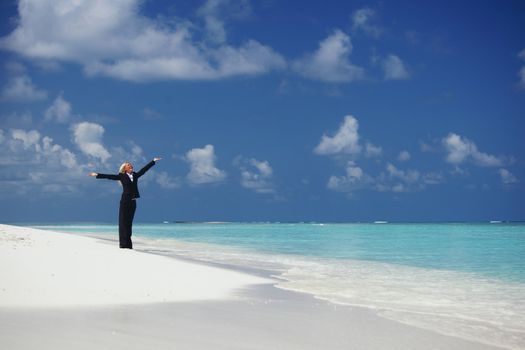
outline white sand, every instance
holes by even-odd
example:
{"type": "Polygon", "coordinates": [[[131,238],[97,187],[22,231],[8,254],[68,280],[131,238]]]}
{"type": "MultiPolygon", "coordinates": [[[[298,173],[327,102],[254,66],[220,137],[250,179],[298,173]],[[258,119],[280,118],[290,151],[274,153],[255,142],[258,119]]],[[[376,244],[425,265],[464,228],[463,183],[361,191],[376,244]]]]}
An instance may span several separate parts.
{"type": "Polygon", "coordinates": [[[94,239],[68,234],[0,224],[0,307],[30,307],[85,306],[188,301],[222,299],[230,297],[233,291],[251,284],[269,283],[272,281],[238,272],[186,262],[166,257],[134,251],[104,244],[94,239]]]}
{"type": "Polygon", "coordinates": [[[280,290],[272,286],[270,280],[242,273],[140,252],[120,249],[115,244],[109,245],[93,238],[5,225],[0,225],[0,349],[19,350],[39,349],[160,350],[242,350],[251,349],[314,350],[322,349],[341,350],[495,350],[499,348],[419,329],[380,317],[372,310],[336,305],[315,299],[308,295],[280,290]]]}

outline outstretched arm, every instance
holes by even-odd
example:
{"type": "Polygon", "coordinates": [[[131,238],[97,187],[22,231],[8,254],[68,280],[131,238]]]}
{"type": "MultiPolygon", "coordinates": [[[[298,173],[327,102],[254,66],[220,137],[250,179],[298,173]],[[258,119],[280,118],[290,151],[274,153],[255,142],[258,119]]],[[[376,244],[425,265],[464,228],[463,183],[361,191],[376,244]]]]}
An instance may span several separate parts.
{"type": "Polygon", "coordinates": [[[103,178],[101,179],[119,180],[120,180],[120,177],[118,175],[110,174],[103,174],[92,172],[87,174],[89,175],[88,176],[96,177],[98,179],[103,178]]]}
{"type": "Polygon", "coordinates": [[[153,166],[154,166],[157,161],[161,160],[161,158],[157,157],[156,157],[154,159],[137,172],[137,177],[141,177],[143,175],[153,166]]]}

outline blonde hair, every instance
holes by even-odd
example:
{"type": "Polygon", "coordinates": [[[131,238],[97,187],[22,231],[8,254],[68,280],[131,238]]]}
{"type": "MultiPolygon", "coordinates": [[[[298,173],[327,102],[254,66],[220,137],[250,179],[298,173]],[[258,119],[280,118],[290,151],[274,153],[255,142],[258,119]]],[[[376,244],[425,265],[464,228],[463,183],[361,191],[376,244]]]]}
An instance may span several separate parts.
{"type": "Polygon", "coordinates": [[[126,162],[122,163],[122,164],[119,169],[119,173],[124,173],[125,171],[124,169],[127,164],[129,164],[129,162],[126,162]]]}

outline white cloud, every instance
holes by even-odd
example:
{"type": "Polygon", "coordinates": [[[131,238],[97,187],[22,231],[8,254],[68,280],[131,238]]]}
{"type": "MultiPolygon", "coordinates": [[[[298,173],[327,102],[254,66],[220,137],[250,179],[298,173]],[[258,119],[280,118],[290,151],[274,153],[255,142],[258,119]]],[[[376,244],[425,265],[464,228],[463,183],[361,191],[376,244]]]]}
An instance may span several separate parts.
{"type": "Polygon", "coordinates": [[[144,108],[142,112],[143,112],[144,119],[149,120],[160,120],[164,118],[163,114],[154,110],[150,108],[144,108]]]}
{"type": "Polygon", "coordinates": [[[397,169],[395,166],[389,163],[386,168],[390,177],[401,180],[402,181],[409,184],[413,184],[418,182],[420,178],[420,174],[419,171],[415,170],[411,170],[405,171],[397,169]]]}
{"type": "MultiPolygon", "coordinates": [[[[111,163],[120,165],[121,163],[125,161],[138,164],[138,163],[142,163],[149,162],[145,157],[142,148],[130,140],[125,143],[125,145],[111,146],[108,152],[111,156],[111,157],[107,163],[111,165],[111,163]]],[[[104,166],[107,164],[100,164],[96,166],[104,166]]]]}
{"type": "Polygon", "coordinates": [[[205,22],[208,39],[209,40],[215,43],[225,43],[227,35],[224,26],[224,22],[219,17],[218,13],[220,9],[220,5],[224,3],[224,1],[216,0],[209,0],[196,12],[204,18],[205,22]]]}
{"type": "Polygon", "coordinates": [[[40,69],[45,72],[50,73],[54,73],[58,72],[62,70],[62,67],[58,62],[54,61],[49,61],[43,60],[41,61],[35,62],[35,65],[40,69]]]}
{"type": "Polygon", "coordinates": [[[506,169],[502,168],[501,167],[498,171],[499,174],[501,178],[502,183],[505,184],[510,184],[517,183],[518,181],[517,177],[512,173],[506,169]]]}
{"type": "Polygon", "coordinates": [[[275,193],[275,190],[273,182],[273,170],[268,161],[260,161],[252,158],[246,161],[240,166],[241,170],[241,185],[246,188],[253,190],[258,193],[268,194],[275,193]]]}
{"type": "Polygon", "coordinates": [[[53,139],[47,136],[45,136],[42,140],[41,148],[37,148],[37,151],[41,153],[48,158],[56,157],[55,162],[60,164],[65,167],[69,169],[73,169],[77,167],[77,163],[76,156],[72,152],[57,144],[53,144],[53,139]]]}
{"type": "Polygon", "coordinates": [[[369,158],[376,157],[378,157],[382,155],[382,148],[379,146],[374,145],[371,143],[367,142],[365,146],[365,156],[369,158]]]}
{"type": "Polygon", "coordinates": [[[103,145],[102,142],[102,137],[105,130],[101,125],[95,123],[83,122],[72,125],[73,139],[76,144],[83,153],[94,158],[100,159],[104,163],[111,155],[103,145]]]}
{"type": "Polygon", "coordinates": [[[209,0],[197,10],[197,14],[204,19],[207,39],[213,43],[220,44],[224,43],[227,38],[227,32],[225,28],[225,20],[230,19],[239,19],[247,17],[251,12],[251,7],[248,0],[209,0]]]}
{"type": "Polygon", "coordinates": [[[71,112],[72,108],[70,103],[63,98],[61,93],[54,101],[52,105],[46,110],[45,115],[45,121],[55,121],[59,123],[66,123],[70,120],[72,116],[71,112]]]}
{"type": "Polygon", "coordinates": [[[361,153],[361,147],[359,144],[358,123],[357,119],[350,115],[345,117],[338,131],[331,137],[324,134],[319,144],[314,150],[315,153],[321,155],[331,155],[343,153],[355,155],[361,153]]]}
{"type": "MultiPolygon", "coordinates": [[[[62,61],[79,63],[84,66],[85,72],[89,75],[104,75],[120,79],[135,81],[182,79],[190,80],[201,79],[219,79],[236,75],[249,75],[265,73],[271,70],[284,68],[286,62],[278,53],[254,40],[249,40],[238,48],[221,43],[218,47],[194,41],[191,31],[197,27],[188,21],[178,20],[176,24],[151,19],[139,14],[141,0],[105,1],[79,0],[72,2],[60,2],[52,0],[24,0],[20,2],[18,27],[7,36],[0,39],[0,47],[39,61],[62,61]]],[[[224,26],[217,21],[216,34],[224,26]]]]}
{"type": "Polygon", "coordinates": [[[410,160],[411,156],[409,152],[405,150],[404,150],[400,152],[397,158],[398,158],[399,161],[406,161],[410,160]]]}
{"type": "Polygon", "coordinates": [[[436,185],[444,182],[445,180],[443,175],[439,172],[429,172],[431,173],[427,173],[422,176],[423,182],[424,184],[431,185],[436,185]]]}
{"type": "Polygon", "coordinates": [[[0,192],[6,196],[31,193],[32,195],[44,192],[50,192],[69,193],[74,192],[78,189],[77,185],[84,181],[83,173],[85,169],[78,164],[76,155],[66,148],[53,142],[50,137],[41,135],[37,130],[29,130],[13,129],[5,135],[1,130],[2,139],[0,143],[0,163],[3,167],[2,172],[4,176],[0,176],[0,192]]]}
{"type": "Polygon", "coordinates": [[[434,152],[436,151],[434,146],[424,141],[419,140],[420,149],[421,151],[426,153],[430,152],[434,152]]]}
{"type": "Polygon", "coordinates": [[[454,133],[450,133],[447,137],[443,138],[442,142],[445,148],[448,153],[446,158],[447,162],[457,165],[469,160],[480,166],[490,167],[495,166],[501,166],[504,162],[504,157],[498,157],[484,153],[479,151],[475,143],[468,139],[454,133]]]}
{"type": "Polygon", "coordinates": [[[143,157],[143,151],[141,147],[134,143],[135,142],[130,141],[131,151],[131,153],[134,157],[139,158],[143,157]]]}
{"type": "Polygon", "coordinates": [[[375,178],[375,184],[374,189],[383,192],[396,192],[396,193],[420,191],[431,185],[437,185],[444,182],[444,178],[442,174],[438,172],[421,173],[420,171],[412,169],[402,170],[396,167],[389,162],[386,166],[387,173],[382,173],[375,178]]]}
{"type": "Polygon", "coordinates": [[[2,89],[1,96],[2,100],[17,102],[31,102],[43,100],[47,99],[47,92],[36,87],[33,83],[31,79],[26,75],[21,75],[10,78],[6,86],[2,89]]]}
{"type": "Polygon", "coordinates": [[[492,166],[499,166],[503,164],[504,163],[504,159],[503,158],[499,158],[495,156],[480,152],[475,149],[474,148],[472,156],[476,164],[483,166],[491,167],[492,166]]]}
{"type": "MultiPolygon", "coordinates": [[[[519,79],[519,83],[518,83],[521,88],[525,88],[525,66],[523,66],[518,73],[519,79]]],[[[525,61],[525,49],[523,49],[518,55],[518,56],[521,60],[525,61]]]]}
{"type": "Polygon", "coordinates": [[[40,140],[41,136],[39,132],[35,130],[27,131],[19,129],[15,129],[11,131],[11,136],[13,140],[17,140],[22,142],[24,149],[27,149],[37,144],[40,140]]]}
{"type": "MultiPolygon", "coordinates": [[[[98,124],[85,122],[72,125],[70,129],[72,135],[71,140],[81,151],[76,153],[66,147],[56,143],[51,137],[43,135],[40,130],[27,130],[20,128],[13,128],[6,132],[1,129],[0,136],[0,165],[3,173],[0,177],[0,194],[8,196],[49,193],[58,194],[67,194],[80,193],[94,183],[86,180],[86,174],[90,171],[104,171],[115,172],[115,163],[106,161],[112,156],[120,162],[124,160],[137,161],[144,161],[143,151],[140,147],[131,141],[127,143],[127,150],[120,146],[112,148],[110,153],[102,143],[104,128],[98,124]]],[[[69,104],[59,95],[52,107],[48,109],[47,118],[67,122],[72,114],[69,104]]],[[[157,180],[165,186],[171,186],[170,178],[162,176],[157,180]]],[[[28,114],[27,118],[23,115],[18,119],[27,119],[30,123],[32,115],[28,114]]],[[[14,114],[11,119],[19,116],[14,114]]]]}
{"type": "Polygon", "coordinates": [[[346,175],[340,176],[331,176],[328,181],[327,186],[329,189],[342,192],[351,192],[356,190],[368,188],[373,185],[375,181],[373,178],[366,174],[364,172],[354,161],[348,161],[346,168],[346,175]]]}
{"type": "Polygon", "coordinates": [[[214,151],[214,145],[207,145],[202,148],[195,148],[187,152],[186,159],[190,164],[190,171],[187,176],[188,181],[193,185],[197,185],[204,184],[222,182],[226,177],[226,173],[215,166],[216,157],[214,151]]]}
{"type": "Polygon", "coordinates": [[[405,185],[401,184],[396,184],[398,185],[394,185],[391,189],[392,192],[400,193],[405,192],[407,192],[407,189],[405,185]]]}
{"type": "Polygon", "coordinates": [[[390,54],[382,61],[382,67],[384,71],[384,80],[396,80],[409,79],[410,75],[405,66],[402,60],[396,55],[390,54]]]}
{"type": "Polygon", "coordinates": [[[107,63],[97,62],[89,64],[86,68],[87,75],[104,75],[119,79],[140,82],[159,80],[179,79],[184,80],[201,80],[218,78],[218,73],[210,66],[206,62],[202,62],[199,58],[192,60],[191,57],[179,57],[164,57],[144,59],[130,59],[120,60],[113,63],[107,63]]]}
{"type": "Polygon", "coordinates": [[[423,174],[416,170],[402,170],[397,168],[391,164],[387,164],[386,171],[375,176],[367,173],[353,161],[349,161],[346,166],[345,170],[346,174],[342,176],[331,176],[328,181],[327,186],[329,189],[341,192],[354,192],[360,190],[368,190],[382,192],[394,192],[398,193],[407,192],[412,192],[422,190],[429,185],[436,185],[444,182],[443,176],[439,173],[434,172],[423,174]]]}
{"type": "MultiPolygon", "coordinates": [[[[91,171],[115,172],[116,164],[126,160],[134,162],[144,161],[142,148],[131,141],[127,143],[127,150],[120,146],[112,148],[111,159],[110,154],[102,144],[103,127],[93,123],[80,123],[71,126],[72,140],[79,147],[80,151],[74,152],[66,147],[57,143],[50,137],[37,130],[12,129],[6,130],[0,128],[0,166],[2,170],[0,177],[0,192],[2,196],[39,195],[47,193],[60,194],[79,194],[92,187],[94,182],[86,180],[86,174],[91,171]]],[[[172,188],[181,181],[162,173],[152,178],[165,188],[172,188]]]]}
{"type": "MultiPolygon", "coordinates": [[[[341,176],[335,175],[330,176],[327,185],[329,189],[344,192],[353,192],[359,190],[369,190],[383,192],[412,192],[421,190],[430,185],[436,185],[444,182],[444,176],[439,172],[433,172],[423,173],[415,169],[402,170],[390,163],[386,164],[385,170],[376,175],[367,172],[361,167],[356,164],[355,159],[362,154],[368,158],[382,156],[382,148],[367,141],[364,147],[359,144],[358,122],[354,117],[349,115],[344,120],[337,132],[332,136],[323,135],[319,144],[314,150],[315,154],[339,156],[338,161],[352,159],[346,163],[345,174],[341,176]],[[342,157],[348,154],[352,157],[342,157]]],[[[401,162],[410,159],[410,152],[403,150],[397,157],[401,162]]],[[[487,156],[478,152],[474,157],[479,163],[488,163],[487,156]]]]}
{"type": "Polygon", "coordinates": [[[447,158],[446,158],[449,163],[455,164],[459,164],[466,160],[470,155],[472,153],[471,148],[471,143],[462,139],[458,134],[450,133],[447,137],[442,140],[448,152],[447,158]]]}
{"type": "Polygon", "coordinates": [[[32,58],[80,62],[86,62],[106,58],[115,58],[122,57],[126,51],[131,52],[136,40],[125,42],[126,39],[135,39],[149,28],[153,29],[152,24],[146,18],[141,24],[141,18],[137,16],[138,6],[138,1],[133,0],[115,1],[82,1],[22,0],[19,4],[19,16],[18,27],[10,34],[2,39],[1,46],[32,58]]]}
{"type": "Polygon", "coordinates": [[[253,75],[262,74],[274,69],[283,69],[286,64],[284,59],[270,48],[261,44],[254,40],[250,40],[239,48],[228,46],[223,46],[206,54],[212,59],[209,63],[198,52],[190,53],[193,49],[188,46],[188,51],[181,50],[184,54],[161,57],[155,57],[140,59],[125,59],[112,63],[95,62],[86,66],[86,73],[90,75],[102,74],[119,79],[141,82],[145,81],[178,79],[185,80],[214,80],[239,75],[253,75]]]}
{"type": "Polygon", "coordinates": [[[467,169],[459,167],[460,166],[455,165],[452,170],[449,171],[449,172],[452,176],[459,177],[466,177],[470,176],[470,172],[467,169]]]}
{"type": "Polygon", "coordinates": [[[254,40],[249,40],[239,48],[235,48],[230,46],[222,46],[212,54],[217,63],[217,77],[224,77],[236,75],[246,75],[261,74],[276,69],[276,70],[285,68],[286,62],[283,58],[269,47],[265,46],[254,40]]]}
{"type": "Polygon", "coordinates": [[[353,13],[351,17],[352,23],[352,27],[353,31],[357,31],[362,30],[364,33],[373,37],[378,37],[382,34],[382,30],[379,26],[372,23],[376,15],[375,10],[368,8],[364,8],[357,10],[353,13]]]}
{"type": "Polygon", "coordinates": [[[338,29],[333,34],[320,42],[319,47],[315,52],[295,61],[292,65],[293,70],[303,76],[311,79],[329,82],[350,82],[364,78],[364,69],[353,64],[348,60],[353,48],[350,37],[338,29]]]}
{"type": "Polygon", "coordinates": [[[523,49],[523,51],[522,49],[518,55],[519,58],[525,61],[525,49],[523,49]]]}
{"type": "Polygon", "coordinates": [[[168,189],[172,189],[181,187],[181,180],[178,178],[171,177],[167,172],[163,171],[156,174],[155,181],[163,188],[168,189]]]}

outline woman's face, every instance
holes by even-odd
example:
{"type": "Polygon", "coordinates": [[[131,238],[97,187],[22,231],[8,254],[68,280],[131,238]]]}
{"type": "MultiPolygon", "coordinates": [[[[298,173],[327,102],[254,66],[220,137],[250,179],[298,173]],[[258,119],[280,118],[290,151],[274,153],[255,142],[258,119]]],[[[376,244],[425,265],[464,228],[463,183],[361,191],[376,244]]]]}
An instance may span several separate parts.
{"type": "Polygon", "coordinates": [[[124,168],[124,170],[126,173],[130,173],[133,172],[133,165],[131,163],[127,163],[124,168]]]}

